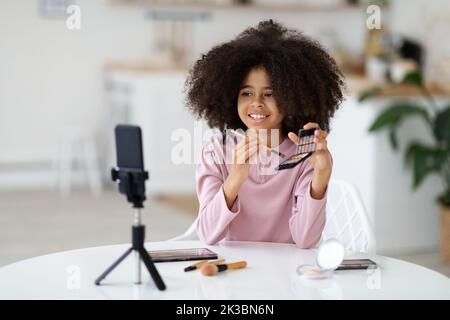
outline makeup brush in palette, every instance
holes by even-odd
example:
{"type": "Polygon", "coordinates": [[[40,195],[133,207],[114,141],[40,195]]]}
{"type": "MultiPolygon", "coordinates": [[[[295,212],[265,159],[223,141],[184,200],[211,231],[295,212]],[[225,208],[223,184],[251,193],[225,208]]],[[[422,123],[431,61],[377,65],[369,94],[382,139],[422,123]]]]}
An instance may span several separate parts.
{"type": "MultiPolygon", "coordinates": [[[[281,157],[285,157],[285,155],[284,154],[269,147],[264,144],[262,145],[269,151],[281,157]]],[[[246,138],[246,135],[245,135],[234,130],[230,130],[231,133],[237,136],[242,138],[246,138]]]]}

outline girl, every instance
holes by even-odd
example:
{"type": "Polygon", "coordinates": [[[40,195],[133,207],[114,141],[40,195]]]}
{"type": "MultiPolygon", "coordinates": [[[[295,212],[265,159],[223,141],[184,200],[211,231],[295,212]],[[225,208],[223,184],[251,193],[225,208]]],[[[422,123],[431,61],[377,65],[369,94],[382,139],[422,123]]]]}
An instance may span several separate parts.
{"type": "Polygon", "coordinates": [[[318,43],[298,32],[289,30],[271,20],[260,22],[256,28],[249,28],[233,40],[215,47],[195,63],[186,83],[188,104],[193,113],[206,119],[211,128],[243,129],[248,134],[240,142],[227,136],[213,138],[204,145],[196,171],[197,192],[200,206],[197,222],[197,233],[200,239],[208,244],[214,244],[221,240],[240,240],[294,243],[301,248],[310,248],[319,241],[325,224],[326,191],[332,170],[332,159],[327,147],[326,139],[330,119],[342,101],[343,77],[335,62],[318,43]],[[262,163],[266,160],[279,162],[295,153],[298,141],[297,132],[299,128],[324,128],[315,130],[316,152],[305,161],[291,169],[275,171],[274,166],[263,168],[262,163]],[[263,146],[277,148],[285,156],[281,158],[273,152],[262,157],[263,146]],[[268,132],[267,137],[261,139],[248,133],[252,130],[256,132],[268,132]],[[232,149],[230,161],[225,161],[228,147],[232,149]],[[250,161],[258,156],[256,164],[250,161]]]}

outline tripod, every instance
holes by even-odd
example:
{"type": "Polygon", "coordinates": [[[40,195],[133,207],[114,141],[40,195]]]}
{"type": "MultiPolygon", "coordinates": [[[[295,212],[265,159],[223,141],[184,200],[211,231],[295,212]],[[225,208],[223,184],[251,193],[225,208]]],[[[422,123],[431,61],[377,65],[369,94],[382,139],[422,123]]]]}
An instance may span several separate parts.
{"type": "Polygon", "coordinates": [[[145,227],[141,222],[141,214],[140,209],[143,208],[143,202],[145,199],[145,180],[148,179],[148,172],[137,169],[126,169],[112,168],[111,173],[113,181],[119,180],[119,191],[127,195],[128,201],[132,203],[135,209],[134,218],[134,223],[132,227],[132,246],[122,255],[105,271],[95,280],[95,285],[100,285],[100,282],[122,262],[134,250],[136,263],[136,284],[141,284],[141,259],[159,290],[165,290],[166,287],[151,258],[144,246],[145,232],[145,227]]]}

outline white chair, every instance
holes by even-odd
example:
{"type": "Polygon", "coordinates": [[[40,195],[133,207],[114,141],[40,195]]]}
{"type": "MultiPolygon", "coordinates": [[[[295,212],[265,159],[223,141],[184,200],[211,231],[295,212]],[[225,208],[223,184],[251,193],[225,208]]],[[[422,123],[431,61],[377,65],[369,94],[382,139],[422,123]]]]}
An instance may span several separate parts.
{"type": "Polygon", "coordinates": [[[188,241],[193,240],[191,241],[198,240],[199,240],[198,236],[196,232],[196,228],[198,217],[195,220],[187,230],[182,234],[176,237],[169,239],[169,241],[188,241]]]}
{"type": "Polygon", "coordinates": [[[345,247],[346,253],[352,253],[361,252],[374,254],[376,249],[374,232],[366,210],[358,191],[354,186],[347,182],[335,179],[331,179],[328,187],[328,191],[326,213],[326,224],[322,234],[322,241],[332,238],[338,239],[345,247]]]}
{"type": "MultiPolygon", "coordinates": [[[[344,181],[332,179],[329,184],[328,189],[326,213],[326,224],[322,234],[321,242],[334,237],[343,243],[347,254],[359,252],[368,253],[375,253],[375,239],[374,234],[367,212],[356,188],[350,184],[344,181]]],[[[187,231],[181,235],[169,240],[176,241],[199,240],[196,231],[197,218],[187,231]]]]}
{"type": "Polygon", "coordinates": [[[64,130],[60,137],[57,156],[54,162],[53,167],[56,172],[57,184],[59,188],[61,195],[66,196],[70,195],[72,186],[78,177],[75,175],[78,173],[82,174],[87,179],[91,192],[95,195],[100,195],[103,191],[100,171],[98,165],[98,159],[96,147],[93,134],[87,132],[81,128],[77,127],[69,127],[64,130]],[[83,171],[79,172],[75,171],[77,163],[83,171]]]}

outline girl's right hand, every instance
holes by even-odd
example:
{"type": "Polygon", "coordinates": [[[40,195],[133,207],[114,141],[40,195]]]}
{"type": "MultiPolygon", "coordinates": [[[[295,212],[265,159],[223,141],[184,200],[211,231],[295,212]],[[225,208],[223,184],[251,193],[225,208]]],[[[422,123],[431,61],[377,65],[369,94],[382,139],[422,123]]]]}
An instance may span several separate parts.
{"type": "Polygon", "coordinates": [[[258,143],[257,134],[249,130],[249,131],[245,138],[234,147],[232,153],[232,166],[230,175],[234,181],[236,181],[239,185],[243,183],[248,177],[250,168],[250,164],[256,163],[256,155],[258,151],[258,143]]]}

